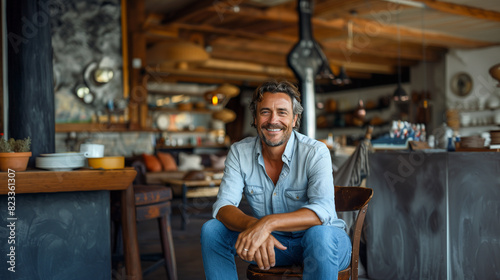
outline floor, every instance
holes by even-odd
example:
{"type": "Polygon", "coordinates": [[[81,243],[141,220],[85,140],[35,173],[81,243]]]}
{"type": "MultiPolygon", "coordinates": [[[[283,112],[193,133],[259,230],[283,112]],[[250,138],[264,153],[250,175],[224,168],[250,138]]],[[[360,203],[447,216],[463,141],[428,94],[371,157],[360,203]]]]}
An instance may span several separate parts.
{"type": "MultiPolygon", "coordinates": [[[[189,221],[186,230],[181,230],[181,218],[178,203],[174,203],[172,218],[171,218],[177,266],[178,280],[196,280],[205,279],[201,254],[201,246],[199,240],[202,224],[210,218],[211,205],[214,202],[206,199],[198,199],[198,201],[194,201],[196,207],[190,207],[189,221]]],[[[156,252],[161,252],[157,223],[155,220],[138,223],[138,234],[140,250],[147,253],[156,252]]],[[[147,280],[167,279],[165,268],[163,266],[143,278],[147,280]]],[[[239,279],[246,279],[246,269],[248,264],[240,259],[236,258],[236,262],[239,275],[239,279]]],[[[143,269],[150,265],[150,262],[143,262],[143,269]]],[[[370,280],[366,278],[359,278],[359,280],[370,280]]],[[[121,278],[114,276],[115,280],[121,278]]]]}

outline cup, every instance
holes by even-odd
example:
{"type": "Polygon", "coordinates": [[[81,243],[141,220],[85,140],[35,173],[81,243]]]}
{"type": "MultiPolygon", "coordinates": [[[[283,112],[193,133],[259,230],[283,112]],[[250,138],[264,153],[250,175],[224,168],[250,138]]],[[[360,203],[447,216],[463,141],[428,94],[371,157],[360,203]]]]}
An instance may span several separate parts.
{"type": "Polygon", "coordinates": [[[80,147],[80,152],[87,158],[94,158],[103,157],[104,155],[104,145],[100,144],[81,144],[80,147]]]}

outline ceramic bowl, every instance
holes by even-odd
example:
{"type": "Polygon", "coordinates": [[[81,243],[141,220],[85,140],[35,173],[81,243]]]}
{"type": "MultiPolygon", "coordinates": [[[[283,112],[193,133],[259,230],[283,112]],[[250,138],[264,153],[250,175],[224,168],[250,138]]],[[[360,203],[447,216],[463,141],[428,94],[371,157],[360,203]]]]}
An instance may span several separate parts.
{"type": "Polygon", "coordinates": [[[125,164],[124,163],[125,161],[123,156],[116,156],[112,157],[108,157],[92,158],[88,158],[88,164],[90,168],[97,169],[123,169],[125,164]]]}

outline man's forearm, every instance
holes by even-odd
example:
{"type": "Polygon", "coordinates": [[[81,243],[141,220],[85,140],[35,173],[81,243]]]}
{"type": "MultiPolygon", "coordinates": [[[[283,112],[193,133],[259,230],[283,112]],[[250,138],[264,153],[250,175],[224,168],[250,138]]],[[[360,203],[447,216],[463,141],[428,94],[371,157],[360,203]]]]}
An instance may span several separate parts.
{"type": "Polygon", "coordinates": [[[298,210],[290,213],[274,214],[263,217],[260,222],[265,223],[265,226],[271,231],[282,231],[291,232],[296,231],[305,230],[313,226],[322,224],[315,212],[306,208],[302,208],[298,210]]]}
{"type": "Polygon", "coordinates": [[[220,208],[217,214],[216,218],[221,222],[229,229],[233,231],[241,232],[247,229],[251,225],[255,223],[257,219],[248,215],[244,213],[238,208],[231,205],[220,208]]]}
{"type": "Polygon", "coordinates": [[[234,231],[241,232],[257,222],[257,221],[264,226],[271,232],[276,231],[284,231],[289,232],[305,230],[313,226],[322,224],[315,212],[309,209],[303,208],[290,213],[273,214],[264,217],[259,220],[244,213],[238,208],[234,206],[224,206],[219,211],[216,218],[224,224],[229,229],[234,231]]]}

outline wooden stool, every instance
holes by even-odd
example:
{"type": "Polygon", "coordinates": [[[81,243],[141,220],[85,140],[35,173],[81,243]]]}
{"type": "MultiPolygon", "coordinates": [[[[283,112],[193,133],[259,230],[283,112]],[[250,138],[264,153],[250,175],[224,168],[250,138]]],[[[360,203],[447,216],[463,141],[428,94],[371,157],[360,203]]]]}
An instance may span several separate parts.
{"type": "MultiPolygon", "coordinates": [[[[121,220],[116,217],[112,220],[114,220],[118,230],[115,230],[115,247],[121,244],[118,240],[120,236],[119,229],[123,226],[124,247],[127,276],[133,277],[133,279],[142,279],[142,276],[146,275],[164,264],[167,272],[168,279],[173,280],[177,280],[176,264],[174,250],[170,221],[172,193],[171,188],[159,185],[133,185],[130,189],[130,198],[121,200],[121,215],[117,215],[119,211],[112,211],[112,216],[122,216],[121,220]],[[159,227],[162,247],[162,252],[161,256],[143,255],[139,255],[136,228],[135,226],[138,221],[157,219],[159,227]],[[153,265],[144,270],[144,273],[141,272],[141,260],[156,261],[153,265]],[[124,201],[130,201],[132,209],[136,208],[134,212],[126,211],[130,208],[124,204],[124,201]]],[[[124,253],[119,253],[117,258],[122,259],[124,253]]],[[[114,251],[121,251],[119,248],[114,251]]]]}
{"type": "Polygon", "coordinates": [[[159,225],[160,235],[162,246],[162,257],[158,261],[143,272],[143,275],[146,275],[154,270],[164,263],[167,273],[170,280],[177,280],[176,263],[175,259],[174,248],[170,223],[171,208],[172,192],[170,188],[162,186],[152,185],[135,185],[134,190],[136,210],[136,218],[137,222],[146,220],[157,219],[159,225]]]}

